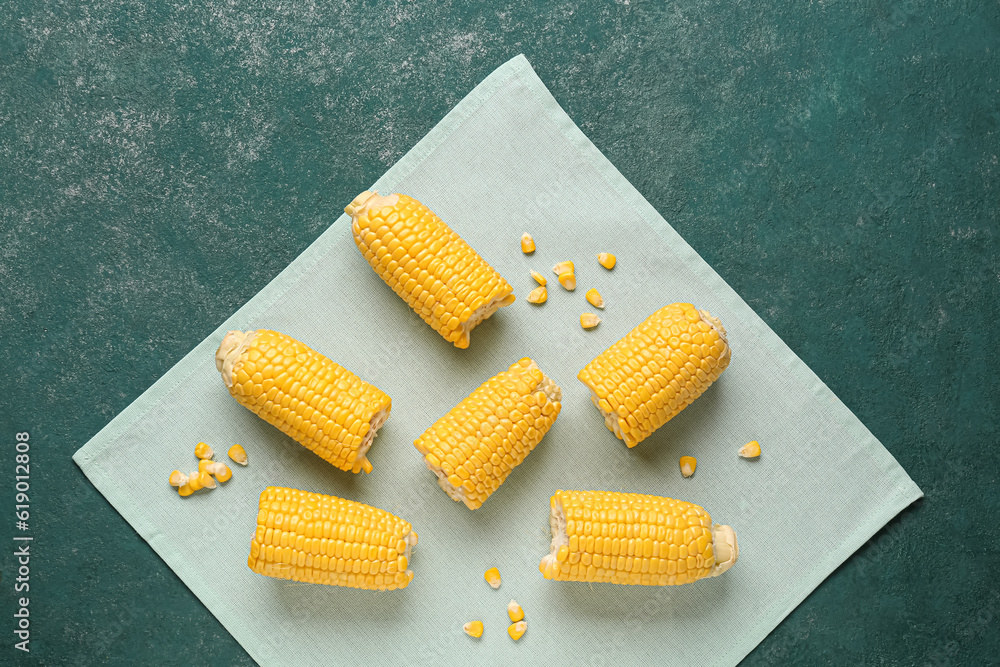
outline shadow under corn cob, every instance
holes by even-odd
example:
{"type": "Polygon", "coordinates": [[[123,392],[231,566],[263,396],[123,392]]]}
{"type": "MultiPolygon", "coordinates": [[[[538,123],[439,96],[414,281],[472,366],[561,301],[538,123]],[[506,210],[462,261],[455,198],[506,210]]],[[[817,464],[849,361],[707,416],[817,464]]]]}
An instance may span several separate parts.
{"type": "Polygon", "coordinates": [[[239,403],[336,467],[351,472],[371,472],[372,467],[366,456],[377,431],[388,418],[391,408],[391,397],[323,355],[291,337],[272,330],[253,330],[248,332],[230,331],[224,338],[216,354],[216,365],[229,392],[239,403]]]}
{"type": "Polygon", "coordinates": [[[471,330],[499,308],[512,304],[515,299],[512,287],[456,233],[426,206],[406,195],[398,194],[383,196],[366,190],[344,209],[352,218],[352,230],[355,243],[377,274],[426,322],[447,340],[462,349],[469,347],[471,330]]]}
{"type": "Polygon", "coordinates": [[[590,390],[592,401],[604,417],[606,426],[630,447],[634,447],[675,416],[702,394],[730,364],[731,352],[722,323],[707,311],[699,310],[687,303],[674,303],[658,310],[586,366],[577,376],[590,390]]]}

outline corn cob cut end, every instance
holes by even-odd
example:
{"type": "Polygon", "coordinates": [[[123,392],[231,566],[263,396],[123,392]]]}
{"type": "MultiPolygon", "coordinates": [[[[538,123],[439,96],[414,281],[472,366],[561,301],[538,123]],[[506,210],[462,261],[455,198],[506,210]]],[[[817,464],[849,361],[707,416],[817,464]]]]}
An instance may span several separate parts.
{"type": "Polygon", "coordinates": [[[391,194],[387,196],[382,196],[376,191],[365,191],[358,195],[349,205],[345,207],[345,212],[355,221],[369,210],[373,208],[378,208],[395,206],[399,199],[399,194],[391,194]]]}
{"type": "MultiPolygon", "coordinates": [[[[226,387],[232,391],[237,376],[242,366],[243,355],[249,350],[258,334],[255,330],[243,331],[230,331],[224,337],[216,353],[216,366],[226,387]]],[[[372,444],[377,432],[387,419],[392,405],[387,405],[372,415],[369,429],[364,435],[356,453],[356,457],[350,470],[354,473],[362,471],[369,474],[372,470],[372,466],[365,455],[372,444]]],[[[235,445],[229,450],[229,456],[242,465],[246,465],[246,454],[242,447],[235,445]]]]}
{"type": "MultiPolygon", "coordinates": [[[[550,524],[552,539],[549,552],[540,561],[539,570],[546,580],[559,579],[560,570],[566,562],[579,562],[579,552],[571,556],[570,547],[570,540],[567,529],[567,517],[560,496],[561,492],[551,498],[550,524]]],[[[711,544],[714,556],[714,565],[706,577],[716,577],[727,571],[736,563],[739,551],[734,529],[729,525],[712,524],[711,533],[711,544]]]]}
{"type": "MultiPolygon", "coordinates": [[[[584,383],[591,392],[591,401],[597,407],[605,421],[606,427],[611,431],[630,448],[637,446],[642,438],[637,438],[634,431],[628,421],[629,415],[626,408],[625,413],[616,412],[608,401],[601,394],[607,395],[607,388],[599,387],[600,378],[592,376],[589,365],[576,376],[584,383]]],[[[719,319],[711,315],[708,311],[698,309],[697,313],[701,321],[713,328],[718,334],[719,342],[724,348],[719,356],[717,368],[720,374],[729,364],[731,357],[731,349],[728,343],[726,330],[719,319]]],[[[631,332],[616,345],[623,343],[630,339],[631,332]]],[[[649,319],[635,328],[632,333],[646,324],[649,319]]],[[[688,404],[684,403],[674,414],[688,404]]],[[[665,421],[669,420],[674,415],[670,415],[665,421]]]]}
{"type": "MultiPolygon", "coordinates": [[[[451,479],[436,457],[432,458],[425,454],[424,458],[425,464],[437,477],[439,486],[454,500],[465,504],[471,511],[481,506],[483,499],[470,497],[467,493],[465,486],[456,484],[457,479],[451,479]]],[[[543,393],[547,402],[554,405],[557,413],[561,406],[562,395],[560,387],[549,377],[542,372],[534,360],[526,357],[511,366],[509,370],[524,369],[531,371],[537,371],[542,377],[533,390],[533,394],[543,393]]]]}

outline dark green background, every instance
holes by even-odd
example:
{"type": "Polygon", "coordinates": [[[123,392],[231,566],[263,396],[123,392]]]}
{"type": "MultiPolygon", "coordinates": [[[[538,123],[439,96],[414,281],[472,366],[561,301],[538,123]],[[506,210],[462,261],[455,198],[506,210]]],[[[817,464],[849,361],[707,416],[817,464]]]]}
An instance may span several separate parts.
{"type": "MultiPolygon", "coordinates": [[[[715,0],[501,4],[472,8],[456,2],[390,3],[88,1],[3,3],[0,9],[0,331],[5,385],[0,400],[0,461],[9,480],[15,430],[32,432],[32,658],[43,663],[251,663],[251,659],[79,472],[70,455],[316,239],[352,197],[372,183],[493,68],[522,51],[571,117],[637,188],[868,426],[927,493],[839,569],[751,654],[745,664],[970,664],[997,659],[1000,616],[996,412],[997,245],[1000,163],[1000,5],[996,2],[910,0],[781,2],[715,0]]],[[[12,549],[1,546],[0,662],[13,661],[12,549]]],[[[13,531],[13,481],[0,480],[0,543],[13,531]]],[[[122,475],[142,474],[142,461],[122,461],[122,475]]]]}

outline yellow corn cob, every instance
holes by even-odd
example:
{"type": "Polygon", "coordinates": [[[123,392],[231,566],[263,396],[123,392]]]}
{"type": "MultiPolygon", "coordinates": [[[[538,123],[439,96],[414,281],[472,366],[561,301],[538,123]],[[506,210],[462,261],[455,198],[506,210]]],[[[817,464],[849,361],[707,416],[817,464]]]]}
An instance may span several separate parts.
{"type": "Polygon", "coordinates": [[[635,446],[676,415],[705,391],[729,365],[731,355],[724,328],[718,319],[690,304],[676,303],[661,308],[580,371],[578,377],[592,392],[591,400],[604,417],[607,427],[630,447],[635,446]]]}
{"type": "Polygon", "coordinates": [[[456,233],[427,207],[409,196],[398,194],[381,196],[376,192],[365,191],[344,209],[352,218],[352,227],[355,243],[378,275],[426,322],[447,340],[462,349],[469,347],[471,330],[480,322],[489,318],[497,309],[514,303],[513,288],[456,233]]]}
{"type": "Polygon", "coordinates": [[[551,499],[550,524],[553,536],[550,551],[541,561],[539,568],[546,579],[563,581],[602,582],[622,584],[659,585],[679,585],[722,574],[737,561],[738,551],[735,533],[730,526],[714,524],[709,514],[698,505],[670,498],[631,493],[559,490],[551,499]]]}
{"type": "Polygon", "coordinates": [[[224,382],[238,402],[333,465],[343,470],[371,472],[372,466],[365,456],[377,431],[389,416],[391,405],[389,396],[304,344],[286,335],[268,329],[245,332],[229,331],[216,353],[216,364],[224,382]]]}
{"type": "Polygon", "coordinates": [[[248,565],[254,572],[267,576],[301,582],[377,590],[405,588],[414,576],[408,568],[411,548],[419,541],[410,523],[386,511],[342,498],[283,487],[268,487],[261,493],[256,531],[251,543],[248,565]]]}
{"type": "Polygon", "coordinates": [[[561,409],[561,390],[528,358],[524,358],[486,382],[424,432],[413,444],[424,456],[427,467],[437,475],[439,486],[454,500],[463,502],[469,509],[477,509],[501,485],[512,470],[521,463],[540,441],[556,419],[561,409]]]}

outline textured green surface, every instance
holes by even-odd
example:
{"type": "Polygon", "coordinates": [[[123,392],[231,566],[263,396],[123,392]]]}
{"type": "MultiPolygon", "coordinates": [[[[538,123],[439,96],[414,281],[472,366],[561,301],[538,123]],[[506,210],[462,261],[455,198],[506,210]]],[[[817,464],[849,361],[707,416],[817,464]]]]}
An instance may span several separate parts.
{"type": "MultiPolygon", "coordinates": [[[[475,9],[448,3],[320,6],[298,1],[277,4],[12,3],[0,13],[0,336],[7,388],[0,405],[2,442],[21,429],[32,432],[33,658],[47,664],[133,661],[188,653],[197,662],[250,663],[246,654],[76,469],[69,456],[308,245],[346,202],[376,179],[481,79],[506,59],[522,51],[568,113],[617,167],[884,443],[927,494],[826,581],[746,660],[747,664],[966,664],[994,659],[1000,598],[992,573],[998,565],[997,355],[991,343],[1000,278],[997,256],[1000,105],[1000,9],[995,2],[797,3],[793,9],[756,2],[546,4],[475,9]]],[[[12,610],[10,549],[0,557],[2,610],[12,610]]],[[[11,470],[13,448],[3,445],[3,471],[11,470]]],[[[0,540],[13,530],[10,515],[0,525],[0,540]]],[[[4,639],[0,662],[16,655],[4,639]]],[[[0,480],[11,505],[11,482],[0,480]]]]}

